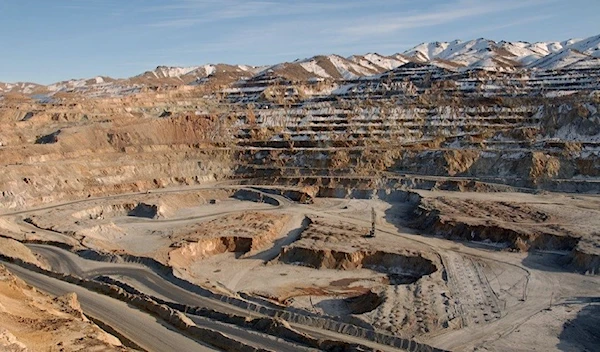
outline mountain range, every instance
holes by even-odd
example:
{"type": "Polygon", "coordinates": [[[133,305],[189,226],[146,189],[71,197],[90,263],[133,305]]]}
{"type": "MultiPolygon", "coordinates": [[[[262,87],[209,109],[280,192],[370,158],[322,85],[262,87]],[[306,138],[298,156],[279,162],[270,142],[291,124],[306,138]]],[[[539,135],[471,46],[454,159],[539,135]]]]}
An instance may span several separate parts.
{"type": "Polygon", "coordinates": [[[101,76],[88,79],[78,79],[59,82],[49,85],[42,85],[34,83],[0,83],[0,95],[11,93],[29,95],[51,95],[61,92],[80,92],[92,95],[121,95],[137,91],[144,87],[155,88],[165,86],[212,84],[220,87],[242,80],[264,79],[267,75],[294,81],[317,80],[351,80],[380,74],[411,62],[438,66],[451,71],[480,70],[504,72],[551,70],[580,70],[600,68],[600,34],[584,39],[572,39],[560,42],[540,42],[536,43],[497,41],[482,38],[466,41],[438,42],[422,43],[405,52],[387,56],[374,53],[344,57],[337,55],[320,55],[305,59],[268,66],[250,66],[244,65],[210,64],[200,66],[180,67],[159,66],[155,69],[129,78],[117,79],[101,76]]]}

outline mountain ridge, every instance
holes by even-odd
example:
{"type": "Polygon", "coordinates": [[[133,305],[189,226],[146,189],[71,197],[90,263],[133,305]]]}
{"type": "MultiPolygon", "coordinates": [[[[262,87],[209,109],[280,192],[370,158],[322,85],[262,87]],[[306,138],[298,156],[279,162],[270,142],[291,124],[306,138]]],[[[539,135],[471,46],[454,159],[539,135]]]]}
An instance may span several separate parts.
{"type": "Polygon", "coordinates": [[[501,71],[580,69],[600,68],[600,34],[582,39],[571,39],[563,41],[538,42],[532,43],[520,41],[514,42],[498,41],[482,38],[464,41],[438,42],[422,43],[401,53],[386,55],[375,53],[357,54],[345,57],[336,54],[318,55],[289,62],[284,62],[269,66],[232,65],[228,64],[210,64],[183,67],[160,65],[153,69],[128,78],[114,78],[106,76],[66,80],[47,85],[30,82],[0,83],[0,94],[15,93],[27,95],[46,94],[84,90],[99,90],[103,92],[119,91],[126,87],[135,87],[173,85],[191,85],[212,82],[216,84],[227,84],[260,76],[270,75],[292,80],[350,80],[380,74],[411,62],[425,63],[451,70],[478,70],[501,71]]]}

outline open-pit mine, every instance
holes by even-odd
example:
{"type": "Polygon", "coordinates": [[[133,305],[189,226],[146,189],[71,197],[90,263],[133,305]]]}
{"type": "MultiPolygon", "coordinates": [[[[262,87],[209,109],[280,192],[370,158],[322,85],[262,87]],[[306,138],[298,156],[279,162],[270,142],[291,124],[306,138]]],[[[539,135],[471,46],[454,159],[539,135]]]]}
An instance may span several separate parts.
{"type": "Polygon", "coordinates": [[[463,66],[444,60],[419,60],[417,56],[384,57],[373,55],[348,59],[330,55],[263,68],[217,65],[173,76],[165,67],[125,80],[98,79],[49,85],[0,86],[0,350],[17,351],[205,351],[426,351],[599,350],[600,338],[600,65],[592,55],[585,64],[530,68],[516,65],[499,69],[463,66]]]}

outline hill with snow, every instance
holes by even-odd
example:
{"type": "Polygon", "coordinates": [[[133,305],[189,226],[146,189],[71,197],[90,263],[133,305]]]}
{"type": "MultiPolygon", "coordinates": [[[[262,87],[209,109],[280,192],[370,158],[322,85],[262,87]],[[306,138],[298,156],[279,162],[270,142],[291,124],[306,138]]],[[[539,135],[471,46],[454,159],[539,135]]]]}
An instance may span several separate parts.
{"type": "Polygon", "coordinates": [[[452,62],[466,68],[478,68],[503,71],[510,70],[517,70],[525,67],[535,69],[559,69],[590,57],[600,57],[600,35],[581,40],[573,39],[561,42],[540,42],[536,43],[496,41],[481,38],[464,42],[462,41],[423,43],[402,53],[407,57],[423,62],[434,62],[439,59],[452,62]]]}
{"type": "Polygon", "coordinates": [[[537,43],[497,41],[482,38],[466,41],[456,40],[449,42],[439,42],[423,43],[403,52],[388,56],[374,53],[344,57],[334,54],[317,56],[269,66],[251,66],[243,65],[211,64],[184,67],[160,66],[130,78],[118,79],[101,76],[88,79],[75,79],[56,83],[46,86],[33,83],[0,83],[0,95],[15,93],[27,95],[54,94],[58,92],[80,93],[95,96],[118,96],[137,92],[146,87],[211,84],[215,86],[224,86],[243,80],[254,81],[268,79],[282,79],[291,81],[328,80],[335,81],[354,80],[366,77],[373,77],[410,63],[421,63],[457,72],[477,70],[504,72],[563,70],[581,70],[600,69],[600,34],[589,38],[537,43]]]}

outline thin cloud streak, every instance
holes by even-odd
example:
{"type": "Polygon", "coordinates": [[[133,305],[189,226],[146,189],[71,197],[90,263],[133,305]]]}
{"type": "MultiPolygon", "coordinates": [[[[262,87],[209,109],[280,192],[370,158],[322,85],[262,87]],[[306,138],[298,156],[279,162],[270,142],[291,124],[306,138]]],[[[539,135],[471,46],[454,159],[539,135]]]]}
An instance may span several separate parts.
{"type": "Polygon", "coordinates": [[[252,18],[267,17],[274,18],[283,16],[306,15],[321,13],[325,11],[335,11],[366,6],[364,2],[354,1],[349,1],[345,3],[339,3],[331,4],[314,2],[288,3],[283,4],[279,2],[261,1],[250,1],[232,0],[220,2],[212,1],[184,1],[178,4],[153,7],[142,9],[142,11],[165,12],[169,12],[165,18],[149,24],[150,27],[188,27],[200,24],[220,21],[252,18]]]}
{"type": "Polygon", "coordinates": [[[346,26],[339,29],[339,33],[361,37],[369,36],[390,34],[403,29],[410,29],[440,25],[475,16],[509,11],[538,4],[544,0],[534,0],[532,1],[508,1],[496,2],[488,1],[484,2],[476,1],[461,1],[451,6],[440,7],[436,11],[425,13],[415,13],[408,15],[404,13],[400,13],[382,18],[374,18],[364,21],[368,23],[360,25],[346,26]]]}
{"type": "Polygon", "coordinates": [[[517,20],[508,22],[500,25],[492,26],[481,27],[476,29],[469,32],[473,35],[479,35],[476,33],[485,33],[497,30],[516,26],[551,19],[557,17],[554,15],[540,15],[524,18],[517,20]]]}

